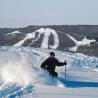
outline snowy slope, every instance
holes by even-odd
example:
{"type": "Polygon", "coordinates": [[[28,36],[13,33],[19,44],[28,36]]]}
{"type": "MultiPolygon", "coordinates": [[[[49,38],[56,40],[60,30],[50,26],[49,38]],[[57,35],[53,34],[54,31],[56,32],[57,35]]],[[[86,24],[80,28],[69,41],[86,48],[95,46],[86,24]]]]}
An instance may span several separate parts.
{"type": "Polygon", "coordinates": [[[18,48],[20,47],[0,47],[0,98],[36,98],[34,97],[43,98],[63,98],[67,97],[70,98],[97,98],[98,96],[97,92],[98,88],[98,82],[97,84],[98,78],[98,72],[96,72],[98,64],[98,58],[92,57],[77,53],[76,54],[72,53],[65,52],[59,51],[54,50],[35,48],[24,47],[18,48]],[[56,70],[59,74],[59,75],[58,79],[52,79],[52,78],[48,76],[48,73],[40,69],[40,65],[49,55],[49,53],[50,51],[54,51],[56,53],[56,57],[57,57],[59,61],[63,61],[66,59],[68,63],[67,66],[67,76],[65,79],[64,72],[65,74],[65,69],[64,67],[58,68],[56,70]]]}
{"type": "Polygon", "coordinates": [[[52,49],[57,49],[59,45],[59,38],[58,38],[58,34],[56,33],[56,31],[50,28],[40,28],[40,29],[34,31],[34,32],[26,34],[26,37],[20,41],[15,44],[14,44],[14,46],[22,46],[26,40],[27,41],[28,39],[32,39],[32,43],[31,42],[29,46],[32,45],[34,43],[34,41],[37,41],[40,37],[43,34],[44,35],[43,41],[42,41],[41,48],[52,48],[52,49]],[[50,35],[53,35],[54,38],[54,44],[53,45],[50,45],[48,46],[49,37],[50,35]],[[35,34],[38,33],[38,37],[37,38],[35,38],[35,34]],[[35,38],[35,39],[34,38],[35,38]]]}
{"type": "MultiPolygon", "coordinates": [[[[49,28],[41,28],[39,29],[34,31],[34,32],[26,34],[25,38],[21,40],[15,44],[13,45],[16,46],[22,46],[27,40],[32,39],[32,42],[28,45],[31,46],[35,41],[40,40],[38,39],[42,36],[40,35],[44,35],[44,38],[43,39],[40,47],[43,48],[49,49],[47,48],[53,49],[57,49],[59,46],[59,41],[58,32],[57,34],[56,30],[49,28]],[[50,36],[53,35],[53,39],[54,41],[53,45],[49,45],[49,36],[50,36]],[[38,37],[36,38],[35,34],[36,36],[36,33],[38,33],[38,37]]],[[[67,35],[69,39],[70,38],[75,44],[75,46],[67,48],[71,51],[72,51],[76,52],[79,46],[91,46],[89,45],[93,42],[97,42],[96,41],[95,39],[87,39],[86,36],[80,41],[78,41],[73,37],[70,35],[66,33],[66,37],[67,35]]],[[[16,31],[15,32],[9,33],[6,35],[12,34],[16,34],[21,32],[16,31]]]]}
{"type": "Polygon", "coordinates": [[[22,32],[16,31],[13,32],[5,34],[8,35],[20,34],[22,32]]]}
{"type": "Polygon", "coordinates": [[[60,25],[42,26],[35,26],[29,25],[29,26],[21,28],[0,28],[0,46],[18,46],[16,47],[25,46],[40,48],[51,49],[56,49],[61,51],[65,51],[70,52],[68,51],[75,52],[79,52],[92,56],[97,56],[98,58],[98,51],[97,53],[98,47],[98,26],[94,25],[60,25]]]}
{"type": "Polygon", "coordinates": [[[73,26],[60,26],[62,27],[56,26],[26,26],[28,27],[20,28],[16,28],[0,29],[0,45],[3,46],[18,46],[16,47],[25,46],[34,47],[38,48],[51,49],[56,49],[61,51],[65,51],[70,52],[68,51],[76,52],[80,52],[89,55],[94,56],[98,56],[97,47],[98,49],[98,35],[96,29],[97,28],[89,28],[85,26],[84,25],[81,31],[81,27],[83,26],[75,26],[79,28],[76,28],[73,26]]]}
{"type": "Polygon", "coordinates": [[[91,39],[91,40],[86,38],[85,36],[81,41],[78,41],[73,37],[68,34],[66,34],[73,42],[74,40],[75,46],[69,48],[70,51],[72,51],[76,52],[79,46],[86,46],[84,45],[89,46],[91,46],[89,45],[93,42],[97,42],[96,41],[95,39],[91,39]]]}

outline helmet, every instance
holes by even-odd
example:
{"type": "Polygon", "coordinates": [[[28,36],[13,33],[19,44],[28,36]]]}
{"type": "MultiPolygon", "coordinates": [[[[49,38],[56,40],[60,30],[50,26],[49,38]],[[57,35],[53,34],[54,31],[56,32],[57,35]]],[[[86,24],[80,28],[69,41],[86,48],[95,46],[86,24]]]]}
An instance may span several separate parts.
{"type": "Polygon", "coordinates": [[[55,53],[54,52],[50,52],[50,56],[55,56],[55,53]]]}

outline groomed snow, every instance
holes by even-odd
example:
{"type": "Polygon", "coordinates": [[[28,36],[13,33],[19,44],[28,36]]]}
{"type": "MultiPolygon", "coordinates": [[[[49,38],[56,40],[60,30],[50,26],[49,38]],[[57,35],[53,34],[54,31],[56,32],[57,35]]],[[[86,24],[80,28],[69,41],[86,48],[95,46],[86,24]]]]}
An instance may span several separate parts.
{"type": "Polygon", "coordinates": [[[76,52],[79,46],[85,46],[83,45],[90,46],[90,44],[93,42],[97,42],[95,41],[97,40],[93,39],[90,40],[85,37],[80,41],[77,41],[75,38],[68,34],[66,34],[73,42],[74,40],[75,46],[69,48],[70,51],[72,51],[76,52]]]}
{"type": "Polygon", "coordinates": [[[21,32],[16,30],[16,31],[9,33],[6,34],[6,36],[9,35],[20,34],[21,32]]]}
{"type": "Polygon", "coordinates": [[[13,45],[16,46],[22,46],[26,40],[31,39],[32,39],[32,43],[29,44],[31,45],[40,38],[41,35],[43,34],[44,37],[43,38],[42,43],[40,47],[42,48],[46,48],[57,49],[59,45],[59,40],[58,35],[54,29],[48,28],[41,28],[31,33],[26,34],[26,37],[22,40],[18,42],[15,44],[13,45]],[[52,33],[54,39],[52,40],[54,40],[54,44],[53,45],[49,45],[48,43],[49,39],[49,37],[52,33]],[[38,33],[38,37],[36,38],[35,39],[35,34],[38,33]]]}

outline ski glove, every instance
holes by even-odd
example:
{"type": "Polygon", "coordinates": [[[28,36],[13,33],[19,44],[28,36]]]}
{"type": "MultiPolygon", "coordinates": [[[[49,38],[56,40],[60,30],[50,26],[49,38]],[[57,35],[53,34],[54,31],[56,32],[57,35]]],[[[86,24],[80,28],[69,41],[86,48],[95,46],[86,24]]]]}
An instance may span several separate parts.
{"type": "Polygon", "coordinates": [[[68,62],[64,61],[64,65],[67,65],[67,63],[68,62]]]}

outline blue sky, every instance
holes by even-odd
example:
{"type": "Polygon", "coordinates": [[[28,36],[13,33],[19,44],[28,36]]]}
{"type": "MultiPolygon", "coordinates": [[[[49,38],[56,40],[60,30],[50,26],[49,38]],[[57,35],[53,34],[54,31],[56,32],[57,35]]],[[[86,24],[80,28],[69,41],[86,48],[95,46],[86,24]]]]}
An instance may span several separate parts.
{"type": "Polygon", "coordinates": [[[98,26],[98,0],[0,0],[0,27],[23,27],[29,25],[50,25],[57,24],[55,25],[64,24],[91,24],[95,25],[96,23],[98,26]]]}

